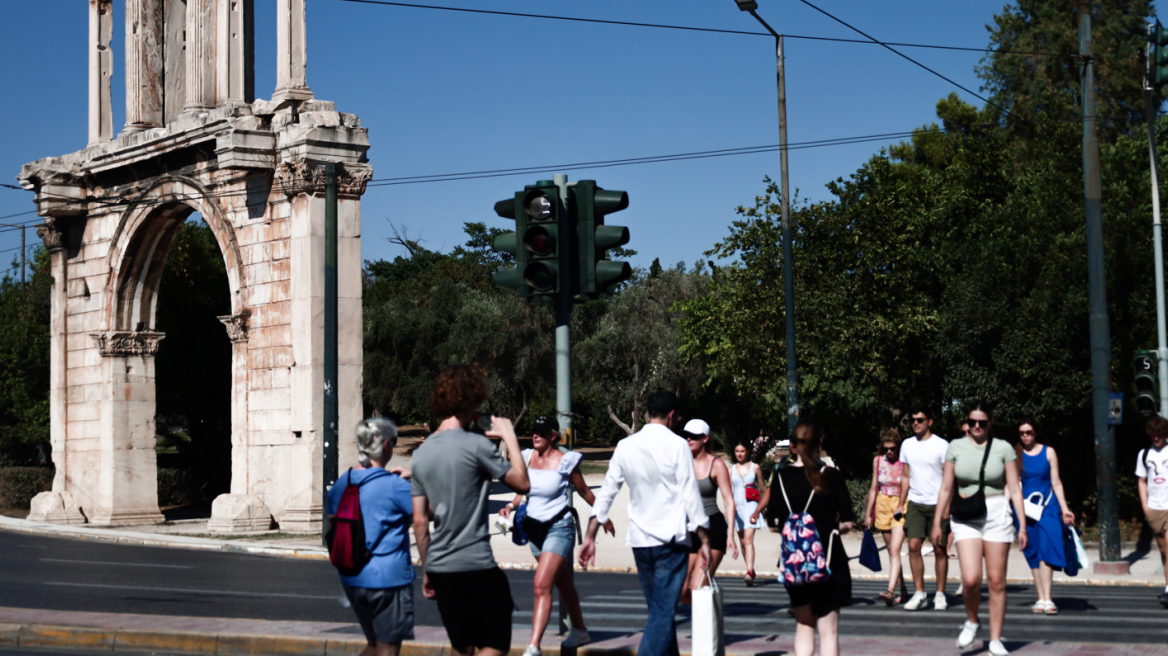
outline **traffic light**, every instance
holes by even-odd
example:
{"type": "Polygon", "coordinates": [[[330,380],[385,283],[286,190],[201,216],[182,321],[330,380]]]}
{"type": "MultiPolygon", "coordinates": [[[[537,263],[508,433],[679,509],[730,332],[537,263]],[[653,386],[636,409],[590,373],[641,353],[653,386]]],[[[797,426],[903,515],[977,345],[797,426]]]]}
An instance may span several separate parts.
{"type": "Polygon", "coordinates": [[[1159,404],[1156,388],[1157,384],[1155,373],[1155,363],[1149,351],[1138,351],[1133,360],[1135,371],[1135,386],[1136,390],[1135,403],[1137,409],[1143,416],[1150,416],[1157,413],[1159,404]]]}
{"type": "Polygon", "coordinates": [[[605,215],[625,209],[629,206],[628,194],[624,191],[606,190],[599,188],[593,180],[581,180],[573,185],[574,223],[577,233],[578,283],[576,293],[591,298],[595,298],[612,286],[629,279],[633,273],[628,262],[607,260],[606,250],[629,243],[630,237],[628,227],[603,224],[605,215]]]}
{"type": "Polygon", "coordinates": [[[521,297],[527,297],[537,301],[551,300],[561,289],[561,274],[559,264],[561,241],[559,237],[562,208],[559,188],[551,181],[539,181],[534,185],[530,185],[510,199],[497,202],[494,209],[499,216],[516,220],[516,231],[499,235],[494,242],[495,249],[511,253],[516,256],[516,266],[502,269],[495,275],[498,285],[514,288],[521,297]]]}
{"type": "Polygon", "coordinates": [[[1158,19],[1155,24],[1149,24],[1147,28],[1147,38],[1148,42],[1146,80],[1148,89],[1157,90],[1168,82],[1168,30],[1163,27],[1158,19]]]}

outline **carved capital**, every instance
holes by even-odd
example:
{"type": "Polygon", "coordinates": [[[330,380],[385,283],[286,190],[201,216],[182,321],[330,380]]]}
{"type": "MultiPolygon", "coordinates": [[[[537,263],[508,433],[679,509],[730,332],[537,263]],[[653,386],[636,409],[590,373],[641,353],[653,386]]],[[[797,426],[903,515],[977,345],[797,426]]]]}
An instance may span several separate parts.
{"type": "Polygon", "coordinates": [[[42,240],[46,249],[51,253],[55,253],[64,249],[64,232],[61,226],[56,223],[53,219],[49,218],[44,225],[38,226],[36,230],[37,234],[42,240]]]}
{"type": "Polygon", "coordinates": [[[160,342],[165,338],[165,333],[148,331],[110,331],[101,333],[90,333],[102,357],[121,356],[156,356],[160,342]]]}
{"type": "Polygon", "coordinates": [[[248,320],[251,312],[245,309],[242,313],[216,317],[225,325],[230,341],[234,343],[244,343],[248,341],[248,320]]]}
{"type": "MultiPolygon", "coordinates": [[[[325,168],[323,164],[312,166],[305,160],[297,160],[292,162],[284,162],[276,169],[275,178],[282,191],[290,197],[303,193],[313,195],[325,194],[325,168]]],[[[368,167],[348,167],[338,162],[337,167],[338,194],[346,196],[360,196],[364,194],[367,184],[372,176],[372,169],[368,167]]]]}

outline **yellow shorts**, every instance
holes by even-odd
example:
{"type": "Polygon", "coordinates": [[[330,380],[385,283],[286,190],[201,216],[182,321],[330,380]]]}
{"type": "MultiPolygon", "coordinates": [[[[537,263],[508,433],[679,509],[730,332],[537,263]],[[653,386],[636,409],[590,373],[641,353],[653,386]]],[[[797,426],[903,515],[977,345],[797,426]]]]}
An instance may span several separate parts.
{"type": "Polygon", "coordinates": [[[875,505],[875,513],[874,528],[879,531],[889,531],[894,527],[904,527],[905,522],[903,516],[898,520],[894,519],[893,517],[897,509],[899,498],[878,493],[875,505]]]}

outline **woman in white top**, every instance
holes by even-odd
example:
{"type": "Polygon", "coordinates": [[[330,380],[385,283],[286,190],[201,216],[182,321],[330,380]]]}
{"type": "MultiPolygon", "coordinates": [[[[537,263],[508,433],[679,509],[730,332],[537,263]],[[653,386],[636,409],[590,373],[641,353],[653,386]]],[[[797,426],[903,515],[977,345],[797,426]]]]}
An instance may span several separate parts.
{"type": "MultiPolygon", "coordinates": [[[[569,485],[574,486],[582,498],[591,505],[595,497],[585,481],[579,467],[582,454],[572,451],[561,451],[555,447],[559,436],[554,422],[548,416],[535,419],[532,449],[523,450],[523,457],[527,465],[531,487],[527,497],[527,514],[522,524],[532,552],[538,563],[534,579],[534,603],[531,640],[523,656],[541,656],[540,643],[550,618],[553,585],[559,590],[561,602],[567,609],[573,628],[561,645],[566,648],[574,648],[590,643],[573,578],[573,552],[577,535],[576,513],[569,503],[569,485]]],[[[505,519],[523,501],[523,495],[518,495],[498,513],[505,519]]],[[[610,519],[603,528],[614,536],[615,529],[610,519]]]]}
{"type": "Polygon", "coordinates": [[[741,545],[747,570],[745,581],[746,587],[752,587],[755,579],[754,564],[755,560],[754,539],[755,530],[765,528],[765,523],[759,516],[760,501],[765,490],[759,465],[750,461],[750,451],[745,443],[739,443],[734,448],[734,463],[731,467],[731,483],[735,505],[735,529],[741,545]],[[747,499],[748,489],[752,498],[747,499]]]}

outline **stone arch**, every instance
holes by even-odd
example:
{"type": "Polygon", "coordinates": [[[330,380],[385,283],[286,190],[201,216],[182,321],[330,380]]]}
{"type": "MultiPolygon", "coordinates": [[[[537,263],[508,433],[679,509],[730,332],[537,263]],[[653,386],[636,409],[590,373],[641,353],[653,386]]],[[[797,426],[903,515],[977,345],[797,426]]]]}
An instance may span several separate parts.
{"type": "Polygon", "coordinates": [[[168,176],[159,179],[141,194],[123,215],[112,236],[107,262],[109,273],[102,315],[103,329],[111,331],[152,331],[159,283],[169,249],[181,225],[191,213],[197,211],[209,225],[219,245],[228,276],[232,316],[243,313],[244,280],[240,268],[242,260],[233,227],[207,189],[193,179],[177,176],[168,176]]]}

